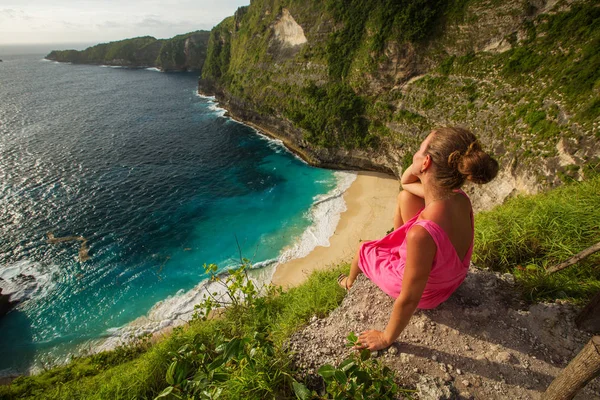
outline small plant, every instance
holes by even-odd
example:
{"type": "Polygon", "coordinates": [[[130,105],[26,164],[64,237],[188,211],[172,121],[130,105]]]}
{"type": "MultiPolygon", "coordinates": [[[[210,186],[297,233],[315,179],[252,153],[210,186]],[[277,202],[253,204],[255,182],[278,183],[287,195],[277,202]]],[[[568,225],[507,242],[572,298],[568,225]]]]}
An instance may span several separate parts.
{"type": "Polygon", "coordinates": [[[216,283],[224,289],[220,294],[217,290],[212,292],[208,291],[204,294],[202,302],[195,306],[196,312],[193,318],[204,320],[208,319],[212,311],[218,308],[229,306],[236,308],[251,308],[255,306],[255,300],[260,292],[248,276],[247,269],[253,264],[247,259],[241,258],[242,264],[237,268],[229,271],[225,274],[217,274],[218,266],[214,264],[203,264],[204,272],[209,275],[209,281],[216,283]]]}
{"type": "MultiPolygon", "coordinates": [[[[319,368],[318,373],[323,379],[325,383],[325,393],[320,396],[314,391],[310,390],[300,383],[294,381],[293,386],[297,398],[301,400],[314,399],[392,399],[401,390],[408,394],[410,390],[402,389],[394,382],[394,376],[391,370],[377,361],[372,359],[370,350],[364,349],[359,352],[354,353],[344,360],[336,367],[326,364],[319,368]]],[[[348,336],[347,347],[354,347],[359,344],[357,336],[352,331],[348,336]]]]}
{"type": "Polygon", "coordinates": [[[216,346],[212,347],[204,343],[187,343],[176,352],[171,353],[172,361],[166,372],[166,381],[169,385],[155,398],[215,399],[220,398],[225,385],[246,385],[247,393],[255,392],[256,396],[247,396],[258,398],[262,397],[259,392],[266,386],[260,385],[255,385],[256,381],[247,380],[252,376],[256,377],[267,376],[267,379],[284,379],[290,376],[279,369],[278,360],[274,355],[274,348],[272,342],[263,334],[256,332],[250,337],[223,339],[214,338],[216,346]]]}

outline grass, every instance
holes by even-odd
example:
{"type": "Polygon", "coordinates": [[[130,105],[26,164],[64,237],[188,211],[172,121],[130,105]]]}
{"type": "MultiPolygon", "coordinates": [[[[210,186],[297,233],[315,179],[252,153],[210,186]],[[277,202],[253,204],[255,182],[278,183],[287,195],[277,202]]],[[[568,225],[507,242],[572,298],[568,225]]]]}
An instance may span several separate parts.
{"type": "Polygon", "coordinates": [[[322,317],[339,305],[345,293],[337,286],[336,278],[339,273],[348,269],[346,264],[334,269],[315,273],[302,285],[279,294],[275,293],[258,299],[255,306],[242,313],[225,313],[223,318],[204,321],[196,320],[184,328],[176,329],[171,336],[150,347],[142,342],[131,348],[122,348],[114,351],[76,359],[66,366],[57,367],[38,375],[18,378],[9,385],[0,387],[0,399],[139,399],[154,398],[168,385],[165,376],[175,354],[186,344],[203,345],[209,349],[225,337],[237,336],[242,337],[257,331],[264,332],[269,342],[273,343],[273,356],[256,357],[258,365],[251,369],[238,368],[234,370],[223,384],[221,398],[242,398],[295,398],[285,374],[291,373],[288,356],[282,347],[283,342],[313,316],[322,317]]]}
{"type": "Polygon", "coordinates": [[[546,274],[545,269],[566,260],[573,255],[600,241],[600,179],[600,175],[583,182],[574,182],[546,193],[530,196],[519,196],[492,210],[478,214],[476,221],[474,263],[481,267],[485,267],[501,272],[509,272],[514,274],[526,298],[531,301],[553,300],[560,298],[583,302],[600,290],[600,254],[593,255],[574,266],[550,275],[546,274]]]}
{"type": "MultiPolygon", "coordinates": [[[[201,389],[225,399],[246,398],[294,398],[294,371],[283,343],[314,316],[322,318],[339,305],[345,294],[336,283],[337,274],[348,271],[348,265],[341,265],[331,270],[314,273],[304,285],[285,291],[271,290],[265,295],[226,309],[219,318],[205,320],[195,319],[184,328],[176,328],[171,336],[154,345],[143,340],[131,346],[119,348],[112,351],[75,359],[67,365],[54,368],[34,376],[19,378],[7,386],[0,386],[0,399],[152,399],[165,390],[178,391],[186,397],[201,389]]],[[[478,266],[513,274],[526,299],[533,301],[564,299],[582,303],[600,290],[600,255],[594,255],[576,265],[551,275],[545,273],[546,268],[562,261],[600,240],[600,174],[592,168],[586,171],[590,178],[583,182],[574,182],[548,192],[530,196],[518,196],[489,211],[478,214],[476,219],[474,263],[478,266]]]]}

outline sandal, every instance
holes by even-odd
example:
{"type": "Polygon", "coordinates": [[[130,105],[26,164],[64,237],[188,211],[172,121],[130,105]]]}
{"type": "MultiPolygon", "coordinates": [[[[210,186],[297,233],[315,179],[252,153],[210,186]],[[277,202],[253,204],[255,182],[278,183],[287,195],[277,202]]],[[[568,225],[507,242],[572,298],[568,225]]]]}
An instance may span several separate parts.
{"type": "Polygon", "coordinates": [[[337,279],[338,285],[347,291],[349,290],[348,283],[348,276],[344,274],[340,274],[337,279]],[[342,283],[343,281],[343,285],[342,283]]]}

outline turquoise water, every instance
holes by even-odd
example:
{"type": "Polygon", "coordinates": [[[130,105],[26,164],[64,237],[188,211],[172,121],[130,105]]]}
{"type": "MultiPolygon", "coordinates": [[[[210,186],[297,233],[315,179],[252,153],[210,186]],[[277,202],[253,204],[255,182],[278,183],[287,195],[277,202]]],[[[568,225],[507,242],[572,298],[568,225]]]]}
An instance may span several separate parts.
{"type": "Polygon", "coordinates": [[[108,336],[116,329],[147,313],[156,303],[168,297],[187,292],[204,279],[203,263],[217,263],[222,269],[235,264],[238,258],[237,237],[243,255],[256,263],[277,258],[285,247],[295,244],[314,220],[313,204],[322,195],[332,192],[338,184],[338,174],[306,165],[274,141],[261,137],[252,129],[224,117],[213,101],[196,95],[197,76],[192,73],[172,73],[63,64],[41,61],[41,54],[12,56],[1,54],[0,77],[0,287],[22,301],[16,309],[0,319],[0,371],[23,370],[43,360],[64,355],[91,340],[108,336]],[[83,262],[78,257],[81,241],[47,242],[49,231],[56,237],[81,236],[88,242],[90,260],[83,262]]]}

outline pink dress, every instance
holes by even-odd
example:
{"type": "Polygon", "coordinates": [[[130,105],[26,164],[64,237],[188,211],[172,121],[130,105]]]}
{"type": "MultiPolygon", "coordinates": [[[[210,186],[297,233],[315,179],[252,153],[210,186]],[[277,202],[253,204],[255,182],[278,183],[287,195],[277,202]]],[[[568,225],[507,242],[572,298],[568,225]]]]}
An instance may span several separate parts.
{"type": "MultiPolygon", "coordinates": [[[[435,242],[437,249],[429,277],[418,307],[422,309],[429,309],[434,308],[449,298],[452,293],[458,288],[465,278],[469,267],[473,249],[473,232],[470,246],[464,258],[460,260],[453,245],[445,231],[435,222],[428,220],[418,220],[422,210],[416,215],[396,230],[379,240],[365,242],[361,247],[359,255],[359,267],[365,275],[391,297],[397,298],[401,290],[407,252],[406,234],[412,226],[418,225],[426,229],[435,242]]],[[[473,216],[471,211],[471,220],[473,229],[473,216]]],[[[458,192],[467,196],[463,191],[458,192]]]]}

